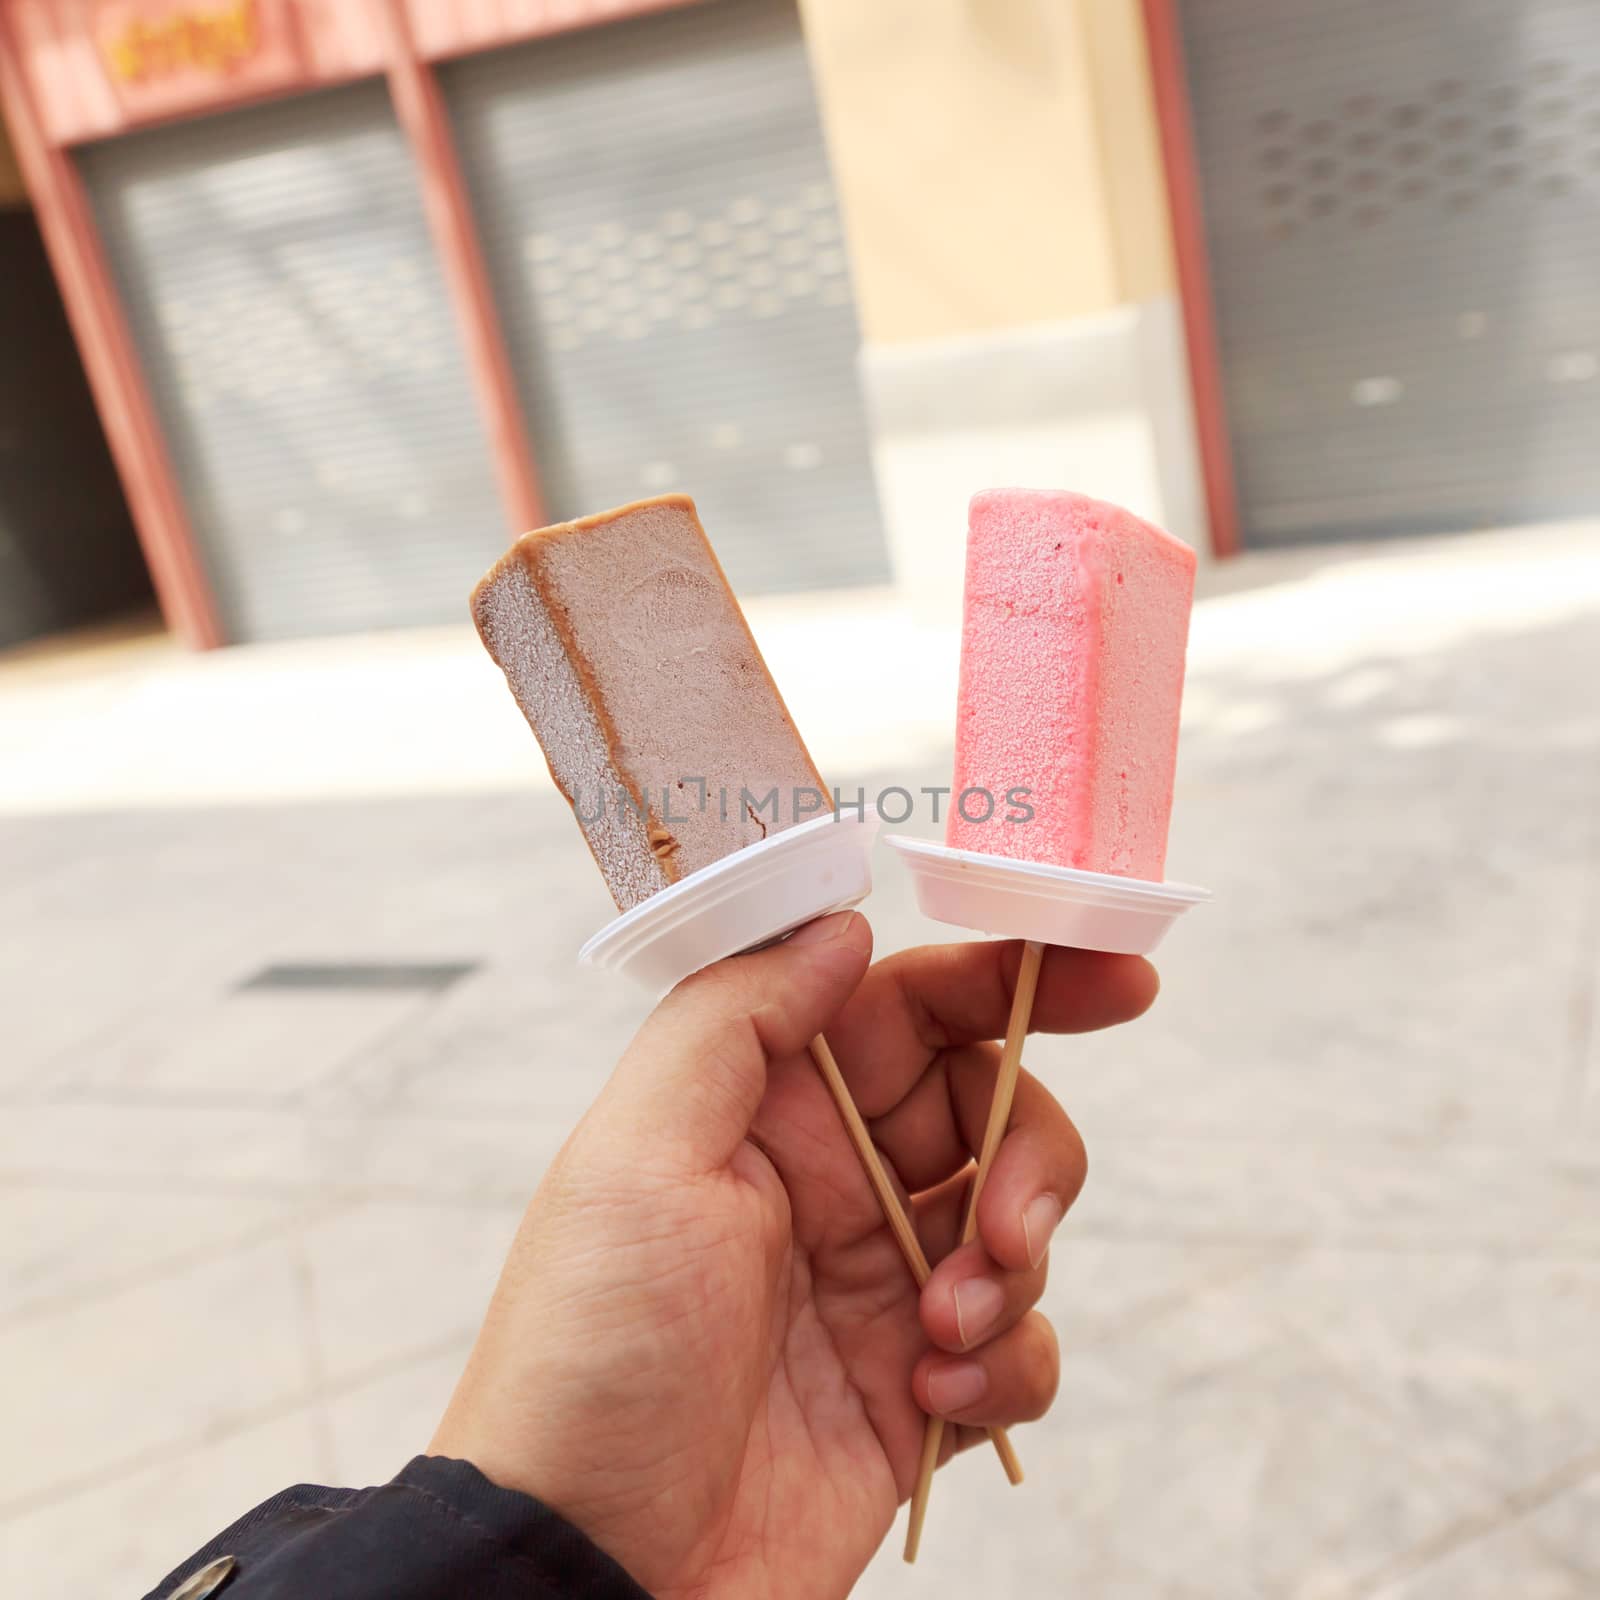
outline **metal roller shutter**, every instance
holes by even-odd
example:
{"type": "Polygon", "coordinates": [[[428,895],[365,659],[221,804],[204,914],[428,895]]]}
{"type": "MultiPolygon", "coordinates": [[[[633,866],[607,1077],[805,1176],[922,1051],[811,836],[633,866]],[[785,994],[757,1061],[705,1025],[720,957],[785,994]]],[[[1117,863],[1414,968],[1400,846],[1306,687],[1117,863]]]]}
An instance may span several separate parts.
{"type": "Polygon", "coordinates": [[[856,367],[858,336],[836,208],[796,11],[782,0],[726,0],[558,37],[448,65],[442,77],[553,514],[571,516],[671,488],[693,493],[733,583],[745,592],[882,581],[888,574],[856,367]]]}
{"type": "Polygon", "coordinates": [[[245,640],[463,618],[470,586],[507,542],[482,424],[474,406],[407,152],[382,84],[369,83],[146,132],[81,151],[82,167],[230,638],[245,640]]]}
{"type": "Polygon", "coordinates": [[[1247,536],[1258,542],[1527,520],[1595,510],[1600,497],[1600,8],[1586,0],[1187,0],[1181,5],[1229,411],[1247,536]]]}

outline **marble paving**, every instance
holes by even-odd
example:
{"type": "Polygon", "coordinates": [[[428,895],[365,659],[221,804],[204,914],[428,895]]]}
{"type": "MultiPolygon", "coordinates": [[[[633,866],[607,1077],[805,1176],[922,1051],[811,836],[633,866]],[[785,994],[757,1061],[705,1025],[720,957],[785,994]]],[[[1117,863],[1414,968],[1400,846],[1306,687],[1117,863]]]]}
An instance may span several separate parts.
{"type": "MultiPolygon", "coordinates": [[[[1292,619],[1308,566],[1242,565],[1203,610],[1169,868],[1218,891],[1161,952],[1165,991],[1150,1017],[1111,1036],[1039,1042],[1029,1053],[1085,1130],[1091,1179],[1054,1255],[1049,1300],[1067,1356],[1056,1413],[1018,1436],[1030,1481],[1011,1492],[980,1456],[962,1460],[936,1490],[922,1565],[901,1567],[897,1531],[858,1589],[869,1600],[929,1594],[1151,1600],[1572,1600],[1600,1592],[1600,584],[1574,582],[1592,534],[1521,561],[1417,621],[1422,575],[1495,568],[1470,541],[1368,551],[1321,588],[1316,628],[1292,619]]],[[[41,1597],[136,1593],[233,1515],[291,1480],[381,1481],[428,1440],[527,1195],[643,1013],[639,998],[571,968],[573,949],[607,914],[597,876],[550,793],[477,793],[43,811],[0,821],[0,1417],[0,1593],[41,1597]],[[242,986],[271,962],[470,962],[475,970],[440,991],[279,992],[242,986]]],[[[884,951],[934,937],[887,858],[869,911],[884,951]]],[[[904,770],[845,769],[841,782],[942,783],[947,757],[934,750],[904,770]]]]}

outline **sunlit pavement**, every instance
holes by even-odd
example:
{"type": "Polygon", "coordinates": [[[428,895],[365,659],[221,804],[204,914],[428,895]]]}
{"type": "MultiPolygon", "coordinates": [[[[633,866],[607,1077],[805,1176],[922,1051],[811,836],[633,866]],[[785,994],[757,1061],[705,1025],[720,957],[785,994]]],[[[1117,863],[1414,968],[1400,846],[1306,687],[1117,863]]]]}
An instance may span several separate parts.
{"type": "MultiPolygon", "coordinates": [[[[937,1486],[920,1567],[901,1570],[894,1537],[860,1593],[1127,1597],[1581,1597],[1600,1588],[1600,528],[1576,526],[1251,557],[1208,573],[1196,618],[1170,873],[1217,891],[1168,941],[1156,1011],[1119,1034],[1033,1045],[1028,1065],[1053,1083],[1086,1132],[1092,1177],[1056,1248],[1049,1297],[1067,1355],[1052,1420],[1018,1434],[1029,1483],[1009,1491],[980,1453],[937,1486]]],[[[502,684],[465,629],[186,656],[140,636],[0,661],[0,984],[0,1408],[14,1446],[0,1472],[0,1590],[21,1594],[135,1593],[242,1508],[292,1479],[380,1480],[426,1443],[517,1217],[542,1167],[642,1013],[641,997],[573,968],[574,949],[608,914],[601,886],[502,684]],[[361,989],[248,986],[274,963],[465,964],[361,989]]],[[[752,606],[768,659],[824,770],[844,788],[945,783],[956,635],[862,595],[752,606]]],[[[886,852],[869,910],[884,950],[934,937],[886,852]]]]}

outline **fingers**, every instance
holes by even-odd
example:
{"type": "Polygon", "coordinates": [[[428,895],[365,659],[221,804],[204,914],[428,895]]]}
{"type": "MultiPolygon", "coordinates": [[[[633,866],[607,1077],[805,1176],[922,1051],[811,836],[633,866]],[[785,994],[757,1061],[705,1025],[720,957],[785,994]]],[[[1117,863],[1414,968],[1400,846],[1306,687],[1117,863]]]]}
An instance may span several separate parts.
{"type": "Polygon", "coordinates": [[[980,1241],[975,1240],[951,1253],[936,1269],[920,1294],[919,1311],[922,1327],[936,1346],[953,1353],[967,1352],[1015,1326],[1037,1302],[1045,1287],[1046,1271],[1044,1264],[1018,1271],[999,1270],[980,1241]]]}
{"type": "Polygon", "coordinates": [[[833,1019],[848,996],[857,988],[871,960],[872,934],[866,919],[854,911],[816,919],[776,945],[714,964],[683,981],[661,1005],[661,1014],[701,1031],[725,1019],[751,1021],[768,1056],[798,1054],[833,1019]]]}
{"type": "Polygon", "coordinates": [[[997,1075],[1000,1048],[992,1043],[967,1045],[940,1053],[890,1111],[872,1119],[870,1125],[875,1143],[889,1156],[909,1189],[916,1194],[931,1188],[968,1166],[974,1152],[956,1115],[951,1086],[956,1077],[973,1073],[993,1085],[997,1075]]]}
{"type": "MultiPolygon", "coordinates": [[[[828,1034],[863,1112],[869,1118],[883,1115],[903,1099],[942,1052],[977,1041],[996,1039],[1004,1033],[1021,956],[1021,944],[1013,940],[922,947],[889,957],[872,969],[832,1024],[828,1034]]],[[[1107,1027],[1139,1016],[1152,1003],[1159,985],[1153,968],[1143,958],[1052,947],[1045,954],[1031,1020],[1033,1032],[1081,1032],[1107,1027]]]]}
{"type": "Polygon", "coordinates": [[[1047,1318],[1032,1310],[1004,1334],[962,1356],[931,1352],[922,1357],[913,1372],[913,1394],[923,1410],[955,1422],[983,1426],[1008,1426],[1041,1418],[1053,1402],[1059,1385],[1060,1361],[1057,1338],[1047,1318]]]}
{"type": "MultiPolygon", "coordinates": [[[[1038,1263],[1054,1229],[1083,1186],[1088,1166],[1082,1139],[1067,1114],[1039,1080],[1023,1070],[1019,1075],[1007,1134],[997,1152],[980,1198],[979,1231],[997,1262],[1016,1271],[1038,1263]]],[[[980,1149],[998,1072],[999,1048],[986,1042],[945,1052],[898,1105],[870,1125],[874,1140],[912,1191],[920,1194],[964,1171],[980,1149]]],[[[959,1222],[946,1239],[925,1238],[931,1259],[939,1259],[959,1238],[959,1222]]]]}
{"type": "MultiPolygon", "coordinates": [[[[1024,1071],[1019,1076],[1008,1129],[991,1164],[978,1204],[978,1237],[994,1261],[1004,1268],[1019,1272],[1041,1265],[1056,1227],[1081,1192],[1087,1176],[1087,1155],[1082,1138],[1062,1107],[1038,1080],[1024,1071]]],[[[958,1118],[970,1139],[981,1143],[980,1119],[986,1119],[992,1090],[978,1072],[955,1079],[958,1118]]]]}
{"type": "MultiPolygon", "coordinates": [[[[998,1148],[978,1203],[976,1238],[960,1244],[975,1168],[921,1195],[916,1202],[917,1225],[926,1250],[937,1264],[919,1299],[924,1332],[936,1346],[951,1352],[967,1351],[1018,1324],[1043,1292],[1050,1241],[1059,1223],[1080,1192],[1088,1169],[1083,1142],[1066,1114],[1038,1081],[1023,1073],[1018,1082],[1011,1127],[998,1148]]],[[[985,1073],[978,1071],[972,1088],[961,1091],[969,1102],[958,1116],[974,1145],[978,1142],[978,1112],[989,1091],[985,1073]]]]}
{"type": "Polygon", "coordinates": [[[766,1086],[768,1061],[798,1054],[831,1022],[871,961],[871,932],[864,918],[852,912],[819,919],[774,947],[717,963],[682,982],[649,1017],[620,1062],[600,1108],[609,1128],[639,1133],[657,1156],[707,1171],[727,1161],[747,1132],[766,1086]]]}

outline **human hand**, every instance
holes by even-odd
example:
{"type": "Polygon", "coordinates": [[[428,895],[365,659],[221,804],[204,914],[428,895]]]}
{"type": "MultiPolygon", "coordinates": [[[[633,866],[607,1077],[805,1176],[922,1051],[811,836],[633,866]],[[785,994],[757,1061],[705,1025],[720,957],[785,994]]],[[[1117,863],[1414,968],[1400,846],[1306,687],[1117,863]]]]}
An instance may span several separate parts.
{"type": "MultiPolygon", "coordinates": [[[[521,1225],[471,1358],[431,1447],[558,1509],[661,1600],[687,1595],[806,1600],[848,1594],[914,1484],[925,1411],[951,1418],[945,1453],[983,1438],[980,1427],[1037,1419],[1054,1399],[1059,1363],[1053,1330],[1033,1307],[1044,1287],[1048,1238],[1085,1179],[1085,1151],[1070,1120],[1038,1081],[1022,1073],[1010,1126],[979,1199],[979,1238],[954,1250],[989,1103],[1022,946],[1014,942],[953,944],[907,951],[869,968],[871,936],[864,918],[851,913],[816,921],[779,946],[724,962],[685,981],[650,1016],[545,1177],[521,1225]],[[882,1152],[904,1186],[934,1274],[919,1296],[806,1048],[823,1031],[882,1152]]],[[[1032,1013],[1035,1028],[1069,1033],[1137,1017],[1155,996],[1154,970],[1138,958],[1049,949],[1032,1013]]]]}

